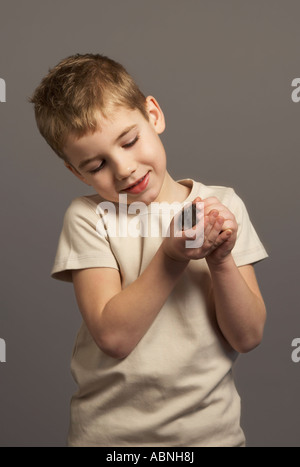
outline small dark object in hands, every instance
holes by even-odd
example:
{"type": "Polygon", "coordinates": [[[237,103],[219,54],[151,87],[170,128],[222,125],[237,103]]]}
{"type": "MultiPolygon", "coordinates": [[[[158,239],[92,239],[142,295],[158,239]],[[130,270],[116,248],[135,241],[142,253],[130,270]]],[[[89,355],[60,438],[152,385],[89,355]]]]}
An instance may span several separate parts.
{"type": "Polygon", "coordinates": [[[190,229],[195,225],[196,225],[197,220],[196,216],[197,210],[196,204],[191,204],[190,206],[186,207],[182,210],[181,222],[180,226],[181,230],[186,230],[190,229]]]}

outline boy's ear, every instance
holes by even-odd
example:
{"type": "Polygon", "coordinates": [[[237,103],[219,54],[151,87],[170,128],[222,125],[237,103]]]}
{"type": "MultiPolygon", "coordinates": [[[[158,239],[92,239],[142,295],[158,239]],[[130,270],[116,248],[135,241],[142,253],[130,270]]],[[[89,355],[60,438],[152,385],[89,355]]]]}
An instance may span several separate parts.
{"type": "Polygon", "coordinates": [[[155,98],[152,96],[148,96],[146,99],[146,106],[149,117],[149,120],[152,125],[157,133],[160,134],[165,130],[165,120],[163,112],[155,98]]]}
{"type": "Polygon", "coordinates": [[[85,179],[77,170],[75,167],[74,167],[69,163],[65,161],[64,163],[65,167],[71,171],[76,177],[84,183],[88,185],[89,186],[91,186],[85,179]]]}

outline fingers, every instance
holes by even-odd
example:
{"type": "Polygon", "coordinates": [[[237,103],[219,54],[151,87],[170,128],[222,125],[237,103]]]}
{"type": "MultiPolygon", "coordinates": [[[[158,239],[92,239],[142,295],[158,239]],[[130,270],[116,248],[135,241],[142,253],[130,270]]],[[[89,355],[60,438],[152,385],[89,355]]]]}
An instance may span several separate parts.
{"type": "Polygon", "coordinates": [[[202,247],[205,251],[207,255],[220,246],[225,242],[230,239],[233,233],[233,230],[229,228],[224,228],[226,221],[223,216],[221,216],[217,210],[212,210],[206,218],[205,220],[204,241],[202,247]]]}
{"type": "Polygon", "coordinates": [[[212,246],[216,244],[216,241],[222,229],[222,227],[224,223],[224,218],[221,216],[219,216],[219,212],[217,210],[213,210],[207,217],[206,219],[204,233],[204,243],[208,246],[212,246]]]}
{"type": "Polygon", "coordinates": [[[224,205],[215,197],[210,197],[203,200],[204,206],[205,215],[210,215],[214,211],[218,211],[220,216],[224,217],[225,221],[221,230],[234,229],[237,227],[236,224],[236,220],[234,214],[224,205]]]}
{"type": "Polygon", "coordinates": [[[217,198],[212,197],[204,200],[199,197],[197,197],[181,211],[176,214],[174,221],[175,232],[174,236],[183,238],[177,245],[182,245],[182,240],[184,240],[185,255],[190,258],[197,259],[205,257],[209,255],[228,240],[231,240],[227,244],[228,248],[234,245],[237,229],[236,221],[234,216],[227,207],[222,204],[217,198]]]}

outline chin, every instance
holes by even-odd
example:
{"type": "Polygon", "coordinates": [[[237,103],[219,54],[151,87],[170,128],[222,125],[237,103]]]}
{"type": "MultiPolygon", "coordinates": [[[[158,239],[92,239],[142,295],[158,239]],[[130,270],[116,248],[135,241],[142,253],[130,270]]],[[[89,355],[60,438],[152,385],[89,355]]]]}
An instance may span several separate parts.
{"type": "Polygon", "coordinates": [[[145,205],[146,203],[147,205],[153,202],[157,202],[160,194],[160,190],[158,191],[154,191],[150,192],[147,196],[147,201],[145,201],[145,205]]]}

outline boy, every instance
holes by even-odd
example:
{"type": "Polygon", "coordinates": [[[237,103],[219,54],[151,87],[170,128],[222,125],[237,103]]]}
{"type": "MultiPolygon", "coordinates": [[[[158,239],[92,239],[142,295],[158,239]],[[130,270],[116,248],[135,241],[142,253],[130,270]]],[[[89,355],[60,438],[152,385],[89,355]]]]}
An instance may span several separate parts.
{"type": "Polygon", "coordinates": [[[71,418],[68,446],[182,446],[244,446],[245,440],[240,425],[240,401],[232,378],[232,365],[239,352],[248,352],[259,344],[262,338],[266,312],[252,264],[268,256],[253,228],[244,205],[231,188],[206,186],[193,180],[174,181],[166,169],[166,155],[159,136],[165,129],[164,114],[153,96],[145,97],[123,67],[114,61],[100,55],[87,54],[72,56],[62,61],[44,78],[31,99],[35,106],[35,115],[40,132],[74,175],[95,189],[96,194],[75,199],[67,210],[52,273],[54,278],[73,282],[78,305],[83,317],[72,358],[72,373],[79,387],[71,402],[71,418]],[[165,209],[157,213],[157,203],[165,208],[177,202],[181,207],[192,203],[203,207],[205,214],[197,213],[197,224],[202,225],[204,240],[192,246],[187,243],[195,238],[197,226],[184,231],[179,236],[175,216],[166,235],[161,232],[165,209]],[[132,222],[139,206],[141,223],[159,228],[160,235],[124,234],[123,218],[124,206],[128,208],[127,218],[132,222]],[[116,222],[117,234],[111,231],[111,221],[116,222]]]}

